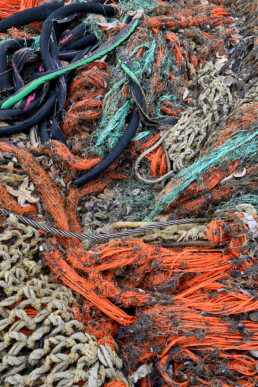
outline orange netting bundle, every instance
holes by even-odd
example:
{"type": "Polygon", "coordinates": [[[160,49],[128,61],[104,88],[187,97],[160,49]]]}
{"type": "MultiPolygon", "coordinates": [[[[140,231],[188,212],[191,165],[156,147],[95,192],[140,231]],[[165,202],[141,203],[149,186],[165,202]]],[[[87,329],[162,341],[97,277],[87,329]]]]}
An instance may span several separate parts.
{"type": "Polygon", "coordinates": [[[110,74],[107,70],[107,64],[102,62],[94,62],[93,66],[87,66],[79,71],[77,73],[70,87],[70,96],[67,104],[69,107],[66,114],[62,128],[64,133],[68,134],[72,131],[74,133],[83,131],[82,122],[93,122],[101,116],[102,110],[103,99],[108,87],[108,82],[110,78],[110,74]]]}
{"type": "MultiPolygon", "coordinates": [[[[205,13],[199,15],[193,16],[189,16],[173,15],[173,17],[166,15],[151,17],[146,21],[145,26],[152,29],[154,33],[158,31],[159,28],[164,27],[173,30],[182,29],[194,26],[203,27],[207,24],[212,28],[224,23],[231,23],[232,19],[228,16],[228,12],[221,8],[216,8],[209,11],[209,10],[205,13]]],[[[196,8],[197,12],[201,9],[196,8]]],[[[160,9],[163,11],[163,8],[160,9]]]]}
{"type": "MultiPolygon", "coordinates": [[[[65,197],[61,194],[60,189],[52,180],[50,176],[43,167],[40,162],[40,157],[36,158],[29,152],[4,142],[0,142],[0,150],[15,155],[23,168],[37,188],[37,193],[40,197],[44,210],[55,223],[56,227],[64,231],[72,230],[80,232],[82,231],[78,218],[77,207],[80,200],[87,195],[101,191],[106,187],[111,180],[108,178],[104,181],[97,180],[88,184],[80,190],[74,187],[70,188],[69,192],[65,197]]],[[[94,165],[94,160],[83,160],[78,157],[71,158],[71,154],[65,146],[59,143],[53,142],[53,150],[46,148],[45,154],[56,155],[62,157],[62,161],[67,159],[67,179],[70,180],[71,174],[77,168],[82,168],[86,169],[94,165]]],[[[37,212],[37,207],[32,205],[21,208],[14,198],[11,197],[5,185],[0,182],[0,205],[4,208],[23,215],[32,212],[37,212]]],[[[43,154],[42,150],[37,151],[35,147],[36,155],[43,154]]]]}
{"type": "Polygon", "coordinates": [[[234,381],[239,375],[247,383],[255,372],[254,360],[245,352],[255,350],[258,343],[257,325],[245,319],[247,314],[258,309],[258,303],[250,290],[256,286],[256,277],[251,267],[257,263],[257,256],[247,252],[247,237],[257,232],[257,222],[254,229],[249,220],[256,218],[246,211],[226,212],[224,218],[212,221],[206,227],[205,236],[208,240],[218,243],[226,243],[228,247],[224,251],[220,248],[175,248],[169,249],[158,246],[145,244],[140,240],[130,240],[126,242],[110,242],[88,251],[72,246],[65,251],[61,251],[56,240],[49,241],[45,248],[44,257],[54,273],[67,285],[86,298],[83,309],[75,309],[76,317],[85,323],[90,332],[101,338],[104,332],[108,335],[118,333],[127,370],[133,373],[140,364],[159,359],[158,369],[166,382],[180,384],[182,374],[191,373],[190,381],[199,380],[200,374],[197,365],[203,364],[203,356],[211,357],[211,350],[215,351],[213,359],[202,379],[216,382],[219,373],[214,372],[220,363],[234,371],[230,376],[234,381]],[[232,348],[236,351],[245,351],[243,356],[236,352],[234,368],[230,363],[227,351],[232,348]],[[190,360],[191,367],[185,369],[183,364],[190,360]],[[197,368],[197,379],[192,368],[195,364],[197,368]],[[239,288],[239,275],[243,284],[239,288]],[[92,321],[92,312],[97,317],[92,321]],[[239,368],[235,367],[239,363],[243,365],[239,368]]]}
{"type": "MultiPolygon", "coordinates": [[[[150,163],[150,172],[152,177],[160,177],[164,175],[167,171],[167,158],[162,146],[159,146],[154,150],[146,155],[145,157],[150,163]]],[[[149,140],[145,142],[140,145],[139,150],[142,153],[152,146],[159,140],[160,136],[160,134],[158,134],[154,136],[149,140]]],[[[133,149],[134,154],[137,155],[138,152],[133,149]]],[[[137,142],[136,144],[131,148],[135,148],[137,146],[137,142]]]]}
{"type": "Polygon", "coordinates": [[[2,0],[0,2],[0,19],[2,19],[14,14],[20,11],[22,11],[29,8],[35,7],[39,5],[44,1],[42,0],[12,0],[8,1],[2,0]]]}

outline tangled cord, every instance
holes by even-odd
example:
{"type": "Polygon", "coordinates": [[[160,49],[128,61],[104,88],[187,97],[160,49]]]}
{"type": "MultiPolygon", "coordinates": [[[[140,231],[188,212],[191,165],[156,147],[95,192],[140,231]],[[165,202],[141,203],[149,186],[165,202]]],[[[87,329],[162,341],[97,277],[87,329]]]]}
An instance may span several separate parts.
{"type": "MultiPolygon", "coordinates": [[[[17,214],[15,214],[20,221],[37,229],[57,235],[64,237],[70,237],[80,239],[88,239],[94,241],[100,241],[108,239],[117,238],[138,234],[154,229],[160,228],[172,225],[181,224],[196,223],[205,222],[208,220],[204,218],[200,219],[185,219],[173,220],[165,222],[160,222],[143,227],[137,228],[137,229],[103,235],[94,235],[83,233],[81,234],[73,232],[62,231],[55,228],[37,222],[33,220],[17,214]]],[[[7,210],[0,208],[0,214],[5,215],[9,215],[11,212],[7,210]]]]}

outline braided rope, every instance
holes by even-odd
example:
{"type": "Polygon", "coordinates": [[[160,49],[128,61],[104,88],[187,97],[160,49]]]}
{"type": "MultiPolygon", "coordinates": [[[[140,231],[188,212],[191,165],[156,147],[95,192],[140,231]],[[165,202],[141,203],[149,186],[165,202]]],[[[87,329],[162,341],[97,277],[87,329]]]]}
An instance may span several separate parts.
{"type": "Polygon", "coordinates": [[[230,91],[230,85],[225,81],[225,77],[216,74],[216,69],[212,63],[208,62],[202,71],[201,71],[197,80],[199,96],[196,102],[196,107],[189,108],[183,113],[178,122],[168,136],[164,141],[164,146],[167,150],[169,157],[172,162],[174,172],[176,173],[188,166],[201,149],[204,141],[208,133],[213,130],[221,119],[222,115],[226,115],[230,112],[233,102],[233,98],[230,91]]]}
{"type": "Polygon", "coordinates": [[[135,165],[135,172],[138,178],[145,183],[150,184],[154,184],[162,181],[188,167],[201,150],[204,142],[208,134],[212,133],[222,116],[228,114],[231,110],[233,103],[233,97],[230,90],[230,85],[224,77],[217,74],[216,69],[212,63],[208,62],[204,68],[200,73],[196,82],[198,86],[199,96],[194,107],[189,107],[186,111],[182,113],[177,123],[172,127],[163,133],[157,143],[148,149],[137,158],[135,165]],[[140,174],[139,169],[140,163],[144,157],[157,148],[162,143],[165,152],[171,164],[171,170],[164,175],[156,179],[148,179],[140,174]]]}
{"type": "Polygon", "coordinates": [[[188,223],[190,224],[177,225],[173,225],[160,230],[159,229],[150,231],[140,238],[145,242],[152,243],[172,242],[189,241],[193,241],[200,240],[204,239],[204,233],[207,226],[199,224],[198,223],[194,224],[188,223]]]}
{"type": "Polygon", "coordinates": [[[70,310],[75,301],[72,291],[61,284],[51,282],[43,272],[43,267],[35,262],[35,255],[39,251],[40,235],[37,230],[19,223],[14,215],[10,215],[4,225],[4,230],[0,230],[0,289],[1,293],[0,304],[0,364],[1,384],[5,386],[17,386],[22,387],[39,385],[43,387],[52,386],[73,386],[80,382],[84,382],[83,385],[98,387],[109,381],[120,381],[129,386],[121,371],[122,361],[108,344],[102,345],[97,344],[95,337],[85,332],[85,327],[79,321],[75,320],[70,310]]]}

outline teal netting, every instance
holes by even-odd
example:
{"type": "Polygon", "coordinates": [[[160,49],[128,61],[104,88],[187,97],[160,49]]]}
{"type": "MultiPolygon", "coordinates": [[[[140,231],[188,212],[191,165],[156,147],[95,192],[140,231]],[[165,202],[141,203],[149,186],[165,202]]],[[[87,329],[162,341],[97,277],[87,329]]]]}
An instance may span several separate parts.
{"type": "Polygon", "coordinates": [[[97,39],[99,45],[103,44],[106,40],[106,36],[105,32],[99,27],[100,19],[96,18],[89,18],[89,19],[85,21],[85,25],[88,27],[89,33],[93,33],[96,35],[97,39]]]}
{"type": "Polygon", "coordinates": [[[160,5],[160,3],[154,0],[132,0],[128,1],[121,1],[119,4],[119,5],[122,15],[128,12],[129,11],[140,9],[143,9],[145,13],[146,14],[150,12],[156,7],[160,5]]]}
{"type": "MultiPolygon", "coordinates": [[[[93,132],[91,149],[102,157],[106,150],[111,150],[117,143],[123,134],[128,114],[134,104],[129,94],[124,101],[122,97],[123,85],[128,85],[129,81],[126,75],[118,64],[111,72],[110,88],[104,99],[102,117],[98,129],[93,132]]],[[[168,47],[163,47],[164,51],[164,57],[159,67],[160,73],[160,79],[163,84],[163,92],[159,94],[156,93],[156,88],[152,88],[153,75],[156,70],[156,57],[160,48],[159,39],[155,39],[150,31],[149,44],[145,43],[134,48],[130,54],[134,74],[141,84],[141,79],[145,79],[143,86],[146,88],[146,102],[149,107],[151,115],[155,115],[159,116],[163,115],[160,109],[162,102],[166,100],[173,101],[175,107],[181,108],[181,105],[174,102],[178,99],[175,95],[167,94],[169,87],[169,69],[173,69],[174,75],[178,71],[175,65],[175,59],[168,47]],[[144,52],[140,57],[135,57],[138,51],[142,47],[146,48],[144,52]],[[146,73],[148,80],[146,82],[146,73]]],[[[135,137],[139,139],[148,135],[150,132],[147,127],[135,137]]]]}
{"type": "Polygon", "coordinates": [[[258,129],[255,132],[251,134],[247,131],[242,131],[238,133],[238,135],[231,138],[218,148],[213,150],[209,153],[199,159],[190,166],[179,172],[173,181],[173,186],[169,190],[169,185],[164,188],[160,194],[158,200],[154,206],[147,219],[148,220],[152,218],[170,205],[173,201],[177,200],[182,192],[187,189],[192,182],[197,181],[200,176],[211,167],[219,165],[222,161],[224,163],[239,159],[247,161],[252,160],[253,165],[257,161],[258,147],[258,143],[257,139],[258,135],[258,129]]]}
{"type": "Polygon", "coordinates": [[[247,194],[239,197],[236,197],[227,202],[221,203],[219,207],[218,206],[218,210],[231,209],[235,208],[238,205],[245,204],[249,204],[253,206],[258,213],[258,195],[247,194]]]}
{"type": "MultiPolygon", "coordinates": [[[[113,148],[123,134],[128,114],[132,106],[133,102],[130,95],[127,95],[126,100],[123,102],[122,94],[123,86],[128,85],[129,81],[126,75],[120,67],[118,64],[111,73],[111,86],[103,101],[103,112],[99,127],[93,134],[93,139],[95,144],[92,149],[98,154],[102,156],[105,150],[109,150],[113,148]]],[[[140,79],[142,75],[147,69],[153,58],[155,53],[156,44],[154,41],[151,46],[145,45],[146,50],[140,58],[133,58],[132,61],[133,70],[136,77],[140,79]]],[[[131,54],[131,56],[135,54],[140,47],[137,47],[131,54]]],[[[147,130],[145,136],[149,133],[147,130]]]]}

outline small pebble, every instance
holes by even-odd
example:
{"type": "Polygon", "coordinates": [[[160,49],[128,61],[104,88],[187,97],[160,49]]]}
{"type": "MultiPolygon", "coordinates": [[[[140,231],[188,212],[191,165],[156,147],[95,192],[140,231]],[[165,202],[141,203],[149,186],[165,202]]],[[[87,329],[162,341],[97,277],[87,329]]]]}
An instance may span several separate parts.
{"type": "Polygon", "coordinates": [[[258,312],[253,312],[249,314],[250,321],[251,320],[255,322],[258,322],[258,312]]]}

